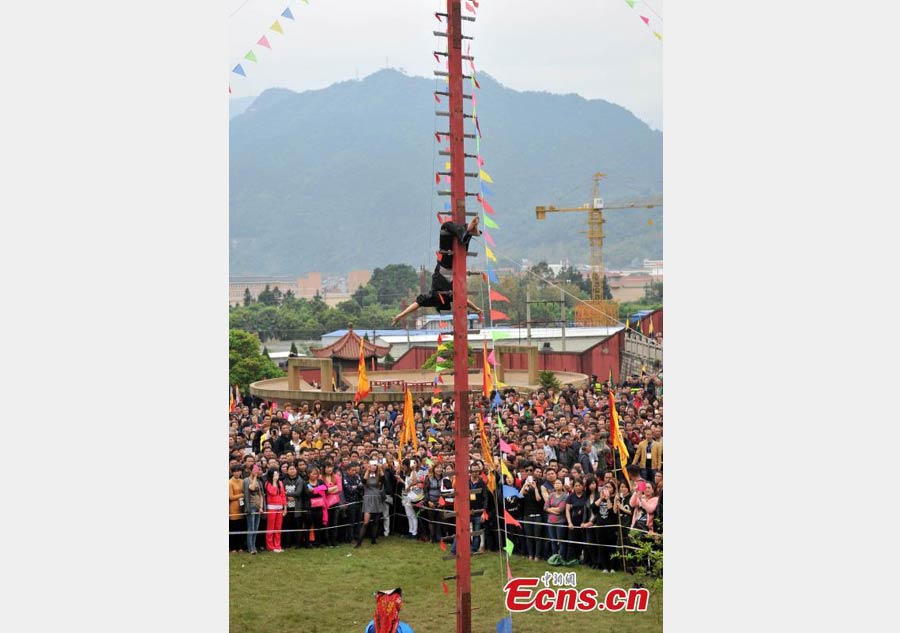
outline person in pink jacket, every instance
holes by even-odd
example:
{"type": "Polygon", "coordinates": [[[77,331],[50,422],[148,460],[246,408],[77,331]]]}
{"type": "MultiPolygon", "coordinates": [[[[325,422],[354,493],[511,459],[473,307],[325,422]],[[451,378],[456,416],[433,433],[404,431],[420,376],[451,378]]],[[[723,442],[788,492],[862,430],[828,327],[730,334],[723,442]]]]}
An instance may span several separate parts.
{"type": "Polygon", "coordinates": [[[631,525],[632,529],[640,530],[652,534],[654,533],[653,526],[653,517],[657,507],[658,499],[653,482],[642,482],[644,486],[639,485],[637,490],[633,494],[629,503],[635,509],[633,513],[631,525]]]}
{"type": "Polygon", "coordinates": [[[267,473],[264,488],[266,496],[266,546],[267,550],[278,553],[283,552],[281,545],[281,532],[283,519],[287,511],[287,498],[284,485],[280,480],[280,474],[276,468],[270,468],[267,473]]]}
{"type": "Polygon", "coordinates": [[[341,493],[343,489],[342,477],[339,473],[335,473],[334,467],[332,463],[326,462],[323,468],[323,482],[326,487],[326,505],[329,517],[330,525],[323,529],[326,543],[332,547],[337,547],[337,527],[333,527],[341,524],[342,508],[334,508],[340,504],[341,498],[341,493]]]}

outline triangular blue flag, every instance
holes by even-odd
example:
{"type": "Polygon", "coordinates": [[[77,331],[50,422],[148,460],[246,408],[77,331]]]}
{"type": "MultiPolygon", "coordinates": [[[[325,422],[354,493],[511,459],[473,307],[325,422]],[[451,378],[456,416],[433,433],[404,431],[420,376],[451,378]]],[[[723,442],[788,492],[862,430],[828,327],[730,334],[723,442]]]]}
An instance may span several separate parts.
{"type": "Polygon", "coordinates": [[[499,281],[496,275],[493,270],[489,267],[487,267],[487,273],[489,280],[493,283],[499,283],[499,281]]]}
{"type": "Polygon", "coordinates": [[[504,484],[503,487],[503,494],[504,498],[507,498],[515,496],[516,497],[523,498],[519,490],[513,486],[508,485],[504,484]]]}
{"type": "Polygon", "coordinates": [[[290,7],[286,7],[284,11],[281,15],[283,17],[294,20],[294,17],[291,12],[290,7]]]}
{"type": "Polygon", "coordinates": [[[507,616],[498,622],[497,627],[497,633],[512,633],[512,624],[511,617],[507,616]]]}
{"type": "Polygon", "coordinates": [[[485,185],[483,180],[481,183],[482,192],[487,195],[494,195],[490,188],[485,185]]]}
{"type": "Polygon", "coordinates": [[[246,75],[241,65],[242,64],[237,64],[234,68],[232,72],[246,77],[246,75]]]}
{"type": "Polygon", "coordinates": [[[503,406],[502,405],[502,401],[499,392],[495,391],[495,395],[492,404],[497,407],[503,406]]]}
{"type": "Polygon", "coordinates": [[[445,202],[444,205],[444,210],[446,211],[450,211],[451,207],[451,206],[450,202],[445,202]]]}

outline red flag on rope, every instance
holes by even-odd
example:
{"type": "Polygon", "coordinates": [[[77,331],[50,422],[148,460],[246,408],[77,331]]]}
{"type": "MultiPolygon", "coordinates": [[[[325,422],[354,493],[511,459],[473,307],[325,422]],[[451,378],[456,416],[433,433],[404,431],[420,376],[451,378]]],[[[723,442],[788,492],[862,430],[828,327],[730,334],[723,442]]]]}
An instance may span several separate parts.
{"type": "Polygon", "coordinates": [[[508,526],[509,525],[515,526],[521,528],[521,523],[517,520],[504,508],[504,518],[508,526]]]}
{"type": "Polygon", "coordinates": [[[497,310],[491,309],[490,314],[492,320],[510,320],[509,316],[502,312],[497,310]]]}
{"type": "Polygon", "coordinates": [[[446,541],[442,540],[440,542],[440,548],[442,551],[446,551],[447,547],[445,542],[446,541]]]}
{"type": "Polygon", "coordinates": [[[446,582],[442,580],[442,584],[443,592],[447,595],[449,595],[449,588],[446,582]]]}
{"type": "Polygon", "coordinates": [[[645,24],[649,25],[649,18],[646,17],[642,15],[640,17],[645,23],[645,24]]]}
{"type": "Polygon", "coordinates": [[[509,299],[505,296],[497,291],[491,288],[489,296],[492,301],[502,301],[509,302],[509,299]]]}

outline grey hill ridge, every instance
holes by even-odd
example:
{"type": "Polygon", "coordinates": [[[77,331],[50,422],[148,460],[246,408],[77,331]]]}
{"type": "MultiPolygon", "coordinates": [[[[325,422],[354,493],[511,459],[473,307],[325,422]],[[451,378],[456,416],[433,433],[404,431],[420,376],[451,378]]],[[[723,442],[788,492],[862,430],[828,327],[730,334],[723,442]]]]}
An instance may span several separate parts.
{"type": "MultiPolygon", "coordinates": [[[[447,100],[436,103],[432,91],[446,89],[443,83],[386,68],[363,79],[340,82],[323,89],[298,92],[278,88],[230,102],[230,275],[302,275],[311,271],[344,272],[401,263],[432,268],[437,236],[436,214],[448,198],[438,196],[434,172],[444,170],[445,157],[439,155],[434,132],[448,130],[448,119],[434,113],[447,110],[447,100]]],[[[522,260],[588,264],[586,213],[553,214],[541,222],[535,221],[535,205],[579,206],[589,201],[593,174],[602,170],[601,193],[607,205],[662,197],[663,136],[622,107],[603,100],[509,89],[484,72],[478,74],[477,108],[484,168],[493,180],[489,200],[499,229],[488,229],[496,243],[497,268],[511,267],[522,260]]],[[[604,265],[615,269],[640,265],[642,259],[662,259],[662,209],[606,211],[604,265]]],[[[483,269],[483,240],[478,240],[471,266],[483,269]]],[[[478,179],[466,178],[468,191],[478,191],[478,179]]],[[[475,153],[475,141],[469,138],[466,152],[475,153]]],[[[475,132],[474,124],[467,123],[467,132],[475,132]]],[[[470,210],[479,204],[470,197],[470,210]]]]}

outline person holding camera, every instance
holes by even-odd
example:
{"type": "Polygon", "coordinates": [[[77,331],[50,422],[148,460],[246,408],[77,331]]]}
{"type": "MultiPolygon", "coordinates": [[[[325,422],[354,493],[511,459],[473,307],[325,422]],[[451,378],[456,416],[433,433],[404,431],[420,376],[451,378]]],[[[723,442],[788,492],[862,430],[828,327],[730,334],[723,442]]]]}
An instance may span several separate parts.
{"type": "Polygon", "coordinates": [[[409,529],[408,538],[415,539],[418,537],[418,520],[415,505],[423,500],[425,495],[423,484],[420,480],[417,468],[417,463],[414,458],[404,462],[402,471],[407,473],[404,480],[404,487],[402,497],[402,503],[408,522],[409,529]]]}
{"type": "Polygon", "coordinates": [[[371,544],[376,544],[378,529],[378,515],[382,512],[384,489],[383,483],[384,475],[382,467],[374,457],[366,465],[362,477],[364,488],[362,508],[363,521],[360,527],[354,547],[359,548],[371,521],[372,529],[371,544]]]}
{"type": "Polygon", "coordinates": [[[526,466],[525,471],[526,477],[520,491],[522,498],[523,519],[522,523],[525,536],[526,555],[529,560],[538,561],[541,550],[541,538],[544,532],[543,527],[544,520],[543,510],[546,499],[546,490],[542,485],[542,468],[531,466],[526,466]]]}

